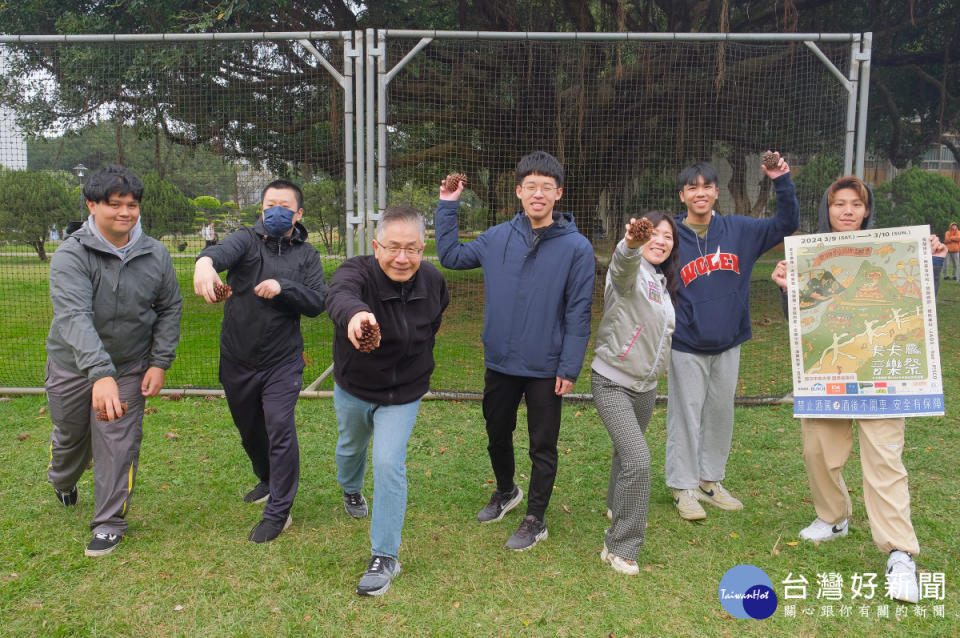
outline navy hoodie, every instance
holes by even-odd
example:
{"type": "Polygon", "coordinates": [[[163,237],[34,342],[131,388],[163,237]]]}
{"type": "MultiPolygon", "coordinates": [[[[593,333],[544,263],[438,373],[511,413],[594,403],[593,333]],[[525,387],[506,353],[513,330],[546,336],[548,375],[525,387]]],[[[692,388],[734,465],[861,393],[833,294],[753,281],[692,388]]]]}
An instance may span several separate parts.
{"type": "Polygon", "coordinates": [[[749,307],[750,280],[753,266],[758,258],[796,230],[799,224],[799,205],[791,177],[788,173],[773,180],[776,197],[776,213],[773,218],[761,219],[738,215],[712,216],[705,239],[700,239],[692,229],[682,224],[686,214],[675,216],[678,233],[677,247],[681,282],[675,306],[676,326],[672,346],[677,351],[699,354],[720,354],[750,339],[752,335],[749,307]]]}
{"type": "Polygon", "coordinates": [[[443,267],[460,270],[482,267],[485,286],[484,355],[486,368],[505,374],[541,378],[560,377],[574,382],[580,373],[589,339],[595,263],[592,245],[577,229],[571,214],[554,212],[554,223],[537,239],[525,213],[520,212],[510,221],[491,227],[473,241],[460,244],[458,232],[458,201],[440,200],[435,219],[437,251],[443,267]]]}

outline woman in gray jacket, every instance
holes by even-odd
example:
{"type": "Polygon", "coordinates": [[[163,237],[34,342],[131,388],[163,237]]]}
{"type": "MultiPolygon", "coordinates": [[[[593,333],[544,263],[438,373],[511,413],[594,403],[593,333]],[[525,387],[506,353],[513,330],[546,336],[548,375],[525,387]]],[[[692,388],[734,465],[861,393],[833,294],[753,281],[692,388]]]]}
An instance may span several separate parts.
{"type": "Polygon", "coordinates": [[[645,432],[654,407],[658,379],[665,371],[668,363],[675,320],[672,300],[678,285],[677,264],[673,250],[676,233],[675,223],[668,214],[654,210],[643,216],[654,225],[649,240],[638,236],[631,219],[623,238],[615,248],[606,278],[603,313],[597,332],[592,370],[592,388],[595,405],[614,445],[607,499],[608,513],[612,523],[606,533],[601,558],[617,572],[634,575],[640,572],[636,560],[644,540],[650,488],[650,455],[645,439],[645,432]]]}

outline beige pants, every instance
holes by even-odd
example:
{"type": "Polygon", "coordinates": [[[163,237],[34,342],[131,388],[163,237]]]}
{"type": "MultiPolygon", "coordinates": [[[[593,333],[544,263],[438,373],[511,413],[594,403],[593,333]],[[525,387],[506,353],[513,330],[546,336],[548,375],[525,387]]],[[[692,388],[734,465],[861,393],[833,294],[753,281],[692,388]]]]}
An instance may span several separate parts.
{"type": "MultiPolygon", "coordinates": [[[[918,555],[919,544],[910,519],[910,499],[907,473],[901,458],[904,442],[905,418],[858,419],[864,500],[874,542],[881,551],[886,553],[896,549],[918,555]]],[[[852,515],[851,501],[841,473],[853,447],[852,419],[801,419],[804,460],[816,512],[819,518],[828,523],[837,523],[852,515]]]]}

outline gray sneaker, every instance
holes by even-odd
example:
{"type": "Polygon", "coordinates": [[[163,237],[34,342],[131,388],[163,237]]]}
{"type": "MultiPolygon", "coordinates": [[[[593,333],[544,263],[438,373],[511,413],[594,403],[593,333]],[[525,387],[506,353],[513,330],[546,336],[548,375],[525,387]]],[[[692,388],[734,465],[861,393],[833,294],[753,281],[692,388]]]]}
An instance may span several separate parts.
{"type": "Polygon", "coordinates": [[[538,541],[548,538],[548,532],[544,522],[531,515],[527,515],[517,530],[508,540],[505,545],[505,549],[509,549],[517,551],[523,551],[532,548],[538,541]]]}
{"type": "Polygon", "coordinates": [[[357,519],[367,517],[368,513],[368,506],[364,497],[361,492],[353,493],[348,493],[343,491],[343,502],[345,511],[352,517],[357,519]]]}
{"type": "Polygon", "coordinates": [[[357,594],[363,596],[378,596],[384,594],[389,589],[393,579],[401,570],[399,562],[394,558],[383,556],[373,556],[366,571],[362,577],[357,587],[357,594]]]}
{"type": "Polygon", "coordinates": [[[518,486],[514,485],[513,490],[508,493],[504,493],[498,490],[494,490],[489,502],[478,514],[477,518],[480,522],[485,523],[493,522],[502,520],[505,514],[519,504],[523,496],[522,490],[518,486]]]}

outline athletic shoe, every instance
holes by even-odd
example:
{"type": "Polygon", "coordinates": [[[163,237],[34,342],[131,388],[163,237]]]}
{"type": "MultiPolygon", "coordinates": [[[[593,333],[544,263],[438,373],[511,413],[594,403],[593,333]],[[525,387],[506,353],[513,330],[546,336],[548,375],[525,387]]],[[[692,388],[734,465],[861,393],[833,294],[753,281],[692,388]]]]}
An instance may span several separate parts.
{"type": "Polygon", "coordinates": [[[364,518],[368,516],[368,507],[367,502],[361,492],[353,493],[348,493],[343,490],[343,502],[345,511],[352,517],[356,519],[364,518]]]}
{"type": "Polygon", "coordinates": [[[85,555],[89,557],[98,557],[106,555],[113,551],[122,540],[122,536],[117,534],[95,533],[91,541],[85,550],[85,555]]]}
{"type": "Polygon", "coordinates": [[[890,554],[887,564],[887,570],[886,575],[888,591],[891,598],[904,602],[915,603],[919,602],[919,593],[916,572],[916,565],[909,553],[895,549],[890,554]]]}
{"type": "Polygon", "coordinates": [[[743,509],[743,504],[729,493],[718,481],[714,482],[701,482],[698,488],[695,492],[698,499],[704,501],[721,509],[731,511],[743,509]]]}
{"type": "Polygon", "coordinates": [[[400,564],[396,559],[385,556],[373,556],[356,589],[357,594],[363,596],[378,596],[383,594],[390,588],[392,580],[401,572],[400,564]]]}
{"type": "Polygon", "coordinates": [[[485,523],[493,522],[502,520],[505,514],[519,504],[523,496],[522,490],[518,486],[514,485],[513,489],[510,493],[505,493],[495,490],[492,495],[488,504],[478,513],[477,518],[480,522],[485,523]]]}
{"type": "Polygon", "coordinates": [[[509,549],[517,551],[523,551],[532,548],[538,541],[548,538],[548,532],[543,521],[541,521],[532,515],[527,515],[522,522],[517,530],[508,540],[505,545],[505,549],[509,549]]]}
{"type": "Polygon", "coordinates": [[[78,498],[78,489],[76,485],[70,490],[66,491],[62,491],[54,487],[56,497],[61,504],[68,507],[76,505],[78,498]]]}
{"type": "Polygon", "coordinates": [[[701,520],[706,518],[706,513],[703,508],[699,503],[695,493],[699,490],[687,489],[673,489],[674,503],[678,510],[680,517],[686,520],[701,520]]]}
{"type": "Polygon", "coordinates": [[[292,518],[288,515],[284,522],[263,518],[252,530],[247,540],[257,543],[262,543],[271,541],[278,537],[282,531],[286,530],[292,523],[292,518]]]}
{"type": "Polygon", "coordinates": [[[609,564],[616,572],[628,575],[637,575],[639,572],[639,567],[636,561],[632,561],[609,552],[605,542],[600,556],[601,560],[609,564]]]}
{"type": "Polygon", "coordinates": [[[814,542],[825,542],[848,534],[848,519],[845,519],[835,524],[831,524],[824,521],[818,517],[808,526],[799,532],[800,538],[806,540],[814,542]]]}
{"type": "Polygon", "coordinates": [[[250,491],[243,497],[243,501],[247,503],[263,503],[268,499],[270,491],[267,483],[260,482],[250,491]]]}

